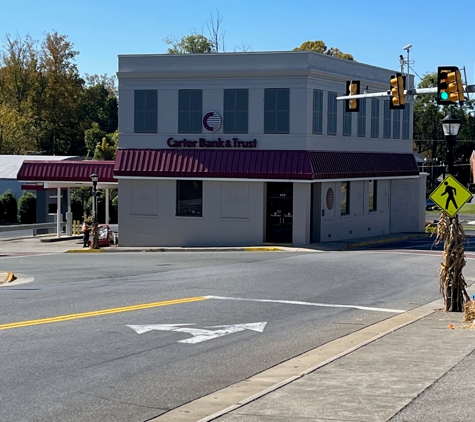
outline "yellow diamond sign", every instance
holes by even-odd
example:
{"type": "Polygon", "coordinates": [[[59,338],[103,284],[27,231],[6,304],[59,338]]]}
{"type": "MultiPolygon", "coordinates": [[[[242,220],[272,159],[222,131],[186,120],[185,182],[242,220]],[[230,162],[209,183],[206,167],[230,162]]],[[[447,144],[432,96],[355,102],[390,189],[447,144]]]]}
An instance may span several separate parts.
{"type": "Polygon", "coordinates": [[[448,175],[445,179],[432,193],[429,197],[451,217],[454,217],[463,205],[472,198],[472,194],[452,176],[448,175]]]}

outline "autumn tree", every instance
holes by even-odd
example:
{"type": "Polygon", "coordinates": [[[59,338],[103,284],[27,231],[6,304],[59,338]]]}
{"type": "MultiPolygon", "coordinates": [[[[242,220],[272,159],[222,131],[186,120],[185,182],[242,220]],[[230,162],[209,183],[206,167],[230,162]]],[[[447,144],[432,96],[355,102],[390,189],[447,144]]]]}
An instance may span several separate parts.
{"type": "Polygon", "coordinates": [[[298,47],[294,48],[293,51],[313,51],[319,53],[328,55],[339,58],[350,60],[354,60],[354,57],[350,54],[344,53],[337,48],[333,47],[328,48],[325,43],[321,40],[317,40],[313,41],[307,41],[303,43],[298,47]]]}

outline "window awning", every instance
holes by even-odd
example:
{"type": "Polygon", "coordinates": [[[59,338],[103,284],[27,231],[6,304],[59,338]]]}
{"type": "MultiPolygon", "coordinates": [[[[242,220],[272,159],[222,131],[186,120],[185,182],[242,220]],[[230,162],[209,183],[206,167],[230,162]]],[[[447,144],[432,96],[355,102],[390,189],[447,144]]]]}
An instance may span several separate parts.
{"type": "Polygon", "coordinates": [[[189,177],[198,178],[229,178],[306,180],[368,178],[399,176],[415,176],[420,173],[412,153],[351,152],[284,150],[202,150],[182,149],[178,150],[158,149],[120,149],[117,154],[114,169],[114,177],[134,177],[141,178],[148,177],[183,178],[189,177]]]}

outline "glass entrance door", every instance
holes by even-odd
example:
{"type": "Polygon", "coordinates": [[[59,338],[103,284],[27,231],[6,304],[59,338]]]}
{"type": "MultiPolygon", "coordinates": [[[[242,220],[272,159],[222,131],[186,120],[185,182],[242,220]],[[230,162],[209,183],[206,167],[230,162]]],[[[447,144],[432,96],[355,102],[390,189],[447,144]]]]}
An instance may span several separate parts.
{"type": "Polygon", "coordinates": [[[267,209],[266,240],[267,242],[276,243],[292,243],[293,202],[293,183],[281,183],[273,182],[267,184],[267,209]]]}

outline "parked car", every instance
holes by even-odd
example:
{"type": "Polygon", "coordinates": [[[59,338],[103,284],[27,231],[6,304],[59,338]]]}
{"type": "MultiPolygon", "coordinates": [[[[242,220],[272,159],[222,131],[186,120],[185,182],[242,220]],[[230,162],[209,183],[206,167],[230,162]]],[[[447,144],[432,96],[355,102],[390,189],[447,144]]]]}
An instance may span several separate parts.
{"type": "MultiPolygon", "coordinates": [[[[99,231],[99,238],[98,242],[99,246],[110,246],[114,242],[113,238],[113,234],[110,228],[109,224],[100,224],[98,225],[99,231]]],[[[91,245],[92,241],[92,236],[90,236],[89,241],[89,245],[91,245]]]]}
{"type": "Polygon", "coordinates": [[[441,209],[432,199],[428,198],[426,200],[426,210],[430,211],[435,210],[439,210],[441,209]]]}

